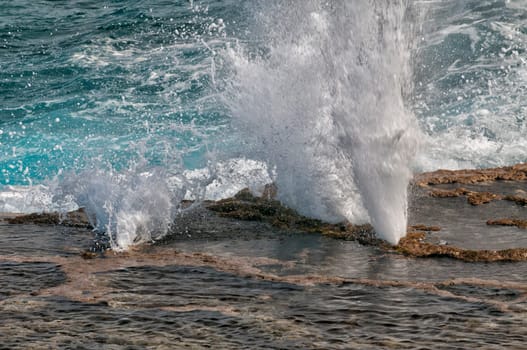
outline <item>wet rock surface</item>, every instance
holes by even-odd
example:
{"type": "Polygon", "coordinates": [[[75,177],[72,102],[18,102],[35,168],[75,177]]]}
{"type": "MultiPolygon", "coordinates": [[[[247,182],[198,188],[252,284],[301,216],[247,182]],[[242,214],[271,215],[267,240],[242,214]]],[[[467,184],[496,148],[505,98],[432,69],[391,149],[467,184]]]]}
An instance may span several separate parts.
{"type": "MultiPolygon", "coordinates": [[[[243,191],[233,198],[208,204],[207,208],[218,213],[223,217],[252,221],[261,221],[280,228],[302,232],[319,233],[332,238],[357,241],[362,244],[376,246],[386,251],[391,251],[418,258],[433,257],[446,257],[471,262],[527,261],[527,248],[521,247],[513,247],[506,249],[468,249],[443,243],[439,238],[436,242],[427,238],[431,232],[440,232],[442,227],[417,224],[409,226],[408,234],[394,247],[376,238],[373,228],[369,225],[354,225],[347,223],[334,225],[303,217],[298,214],[293,210],[283,207],[278,201],[254,197],[247,191],[243,191]]],[[[508,196],[488,191],[479,192],[462,188],[436,189],[427,192],[419,189],[414,190],[414,207],[419,208],[423,198],[428,197],[438,200],[467,196],[469,205],[476,206],[487,204],[495,200],[503,200],[510,201],[508,196]]],[[[484,224],[495,225],[500,221],[503,226],[515,226],[521,228],[525,225],[525,220],[502,219],[501,221],[482,220],[480,227],[484,228],[484,224]],[[502,223],[511,223],[506,225],[502,223]]],[[[457,183],[459,175],[455,172],[448,172],[450,179],[444,175],[439,182],[444,185],[450,181],[457,183]]],[[[470,181],[479,182],[480,178],[472,179],[463,171],[463,181],[470,181]]],[[[465,218],[459,215],[457,225],[462,225],[465,218]]],[[[465,232],[463,236],[470,240],[470,235],[465,232]]],[[[515,184],[525,187],[524,181],[515,184]]],[[[413,220],[417,220],[420,215],[414,215],[413,220]]],[[[499,172],[500,176],[505,177],[505,173],[499,172]]],[[[494,214],[492,209],[488,215],[494,214]]],[[[427,190],[431,185],[425,185],[427,190]]],[[[486,186],[492,190],[491,185],[486,186]]],[[[512,201],[516,205],[518,201],[512,201]]],[[[434,237],[440,237],[439,233],[434,237]]]]}
{"type": "Polygon", "coordinates": [[[334,225],[303,217],[274,200],[272,193],[258,199],[245,190],[229,200],[192,205],[176,220],[169,235],[152,245],[137,246],[125,253],[112,252],[86,225],[57,225],[55,216],[29,216],[0,223],[0,349],[98,348],[119,349],[207,348],[238,349],[396,349],[523,348],[527,339],[527,241],[524,223],[527,217],[521,200],[527,187],[521,177],[523,167],[512,167],[514,182],[506,172],[495,170],[472,177],[466,172],[435,173],[422,187],[417,181],[412,189],[408,235],[395,247],[377,239],[371,225],[357,226],[345,223],[334,225]],[[455,196],[430,194],[438,191],[459,193],[455,196]],[[483,200],[476,205],[468,200],[470,196],[483,200]]]}
{"type": "Polygon", "coordinates": [[[0,300],[20,294],[32,294],[42,289],[56,286],[62,284],[66,281],[66,276],[59,266],[53,263],[45,262],[15,262],[5,261],[0,263],[0,300]]]}
{"type": "Polygon", "coordinates": [[[24,215],[19,215],[11,217],[5,217],[3,220],[10,224],[24,224],[47,225],[58,225],[70,227],[89,228],[93,228],[89,221],[84,209],[81,209],[63,214],[54,212],[48,213],[35,213],[24,215]]]}
{"type": "Polygon", "coordinates": [[[395,247],[396,251],[401,253],[407,256],[420,258],[429,257],[444,257],[457,259],[469,262],[510,262],[527,261],[527,249],[523,248],[514,248],[502,250],[477,250],[463,249],[458,247],[425,242],[426,232],[409,232],[406,237],[402,239],[400,243],[395,247]]]}
{"type": "MultiPolygon", "coordinates": [[[[337,239],[356,241],[361,244],[375,246],[384,250],[419,258],[432,257],[447,257],[470,262],[527,261],[527,234],[515,241],[520,234],[502,229],[503,238],[513,238],[511,245],[503,247],[499,244],[488,249],[463,247],[463,239],[471,241],[471,233],[484,234],[487,230],[485,226],[504,226],[525,229],[527,216],[524,207],[527,200],[527,164],[520,164],[510,167],[490,169],[451,171],[441,170],[416,176],[414,181],[410,209],[410,223],[407,236],[395,247],[377,238],[371,225],[354,225],[350,223],[330,224],[300,215],[294,210],[283,206],[275,198],[277,189],[269,184],[261,197],[255,197],[247,190],[243,190],[233,197],[215,202],[206,202],[194,207],[190,201],[185,205],[194,208],[177,218],[169,235],[161,239],[161,243],[173,240],[198,239],[222,239],[224,231],[215,229],[216,225],[232,225],[227,235],[247,239],[276,236],[277,232],[283,235],[314,233],[337,239]],[[479,218],[475,221],[470,218],[474,214],[480,217],[485,210],[471,210],[451,200],[465,197],[471,206],[488,208],[488,216],[505,213],[517,216],[510,218],[479,218]],[[453,212],[455,217],[450,217],[448,226],[443,231],[450,232],[449,239],[441,239],[441,213],[453,212]],[[459,246],[451,244],[452,234],[457,234],[459,246]],[[468,222],[470,228],[460,231],[451,226],[463,227],[468,222]],[[426,225],[415,222],[423,220],[430,222],[426,225]],[[491,206],[495,201],[503,204],[491,206]]],[[[59,225],[72,227],[91,228],[88,218],[83,209],[62,215],[55,213],[33,214],[4,218],[10,224],[59,225]]],[[[103,236],[99,236],[88,250],[82,253],[86,259],[93,258],[110,247],[103,236]]],[[[501,241],[495,234],[484,240],[491,243],[501,241]]]]}
{"type": "Polygon", "coordinates": [[[331,224],[315,219],[310,218],[300,215],[295,211],[289,208],[282,206],[280,202],[276,200],[263,197],[255,197],[247,190],[243,190],[234,197],[207,204],[206,208],[217,213],[222,217],[240,220],[265,222],[277,228],[289,231],[308,233],[316,233],[335,238],[358,241],[363,244],[372,245],[384,245],[383,241],[375,237],[374,231],[372,225],[354,225],[349,223],[331,224]]]}
{"type": "Polygon", "coordinates": [[[180,241],[176,250],[167,243],[164,247],[143,246],[124,254],[107,253],[104,258],[85,260],[78,256],[58,257],[0,256],[0,261],[30,267],[37,260],[49,260],[44,266],[37,262],[35,272],[52,279],[53,283],[32,283],[31,279],[21,278],[30,288],[21,288],[0,300],[0,340],[4,348],[63,348],[117,348],[152,349],[157,348],[296,349],[433,348],[441,349],[472,348],[491,348],[497,344],[505,348],[521,348],[526,340],[527,284],[525,264],[511,266],[466,264],[455,260],[409,260],[393,254],[385,255],[372,247],[366,248],[356,242],[340,241],[310,233],[306,237],[317,241],[299,241],[294,237],[278,242],[268,238],[238,241],[247,250],[226,241],[227,246],[219,247],[218,242],[180,241]],[[275,245],[271,251],[264,247],[269,244],[275,245]]]}
{"type": "Polygon", "coordinates": [[[417,220],[441,226],[442,230],[436,233],[424,232],[412,232],[399,245],[400,251],[413,256],[424,256],[437,254],[469,261],[524,261],[527,247],[527,236],[523,230],[527,216],[527,209],[524,204],[527,197],[527,183],[525,176],[527,167],[524,163],[510,167],[491,169],[451,171],[438,171],[417,176],[414,184],[412,200],[410,206],[410,220],[417,220]]]}

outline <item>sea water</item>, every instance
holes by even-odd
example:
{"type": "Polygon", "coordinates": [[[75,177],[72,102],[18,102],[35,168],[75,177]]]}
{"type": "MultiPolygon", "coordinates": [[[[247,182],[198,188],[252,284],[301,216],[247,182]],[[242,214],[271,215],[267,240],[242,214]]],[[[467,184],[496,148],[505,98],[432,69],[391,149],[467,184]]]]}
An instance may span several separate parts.
{"type": "Polygon", "coordinates": [[[125,249],[132,244],[154,240],[164,235],[180,210],[180,201],[227,198],[246,186],[258,194],[266,183],[276,182],[280,201],[301,213],[329,221],[371,222],[380,236],[394,244],[405,232],[408,182],[413,172],[436,169],[499,166],[525,161],[527,105],[524,98],[527,76],[527,2],[523,0],[497,1],[319,1],[116,1],[104,3],[94,1],[40,2],[18,0],[3,4],[0,13],[0,210],[9,212],[62,211],[85,207],[94,226],[108,234],[115,249],[125,249]]]}

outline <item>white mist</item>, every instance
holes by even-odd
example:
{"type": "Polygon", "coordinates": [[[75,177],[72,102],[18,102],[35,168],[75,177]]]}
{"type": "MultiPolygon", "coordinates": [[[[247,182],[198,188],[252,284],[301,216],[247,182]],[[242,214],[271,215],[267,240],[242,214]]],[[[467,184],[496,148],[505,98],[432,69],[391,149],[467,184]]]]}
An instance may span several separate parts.
{"type": "Polygon", "coordinates": [[[406,1],[337,0],[333,1],[308,0],[266,2],[261,14],[258,31],[265,54],[257,54],[254,47],[239,45],[228,50],[227,57],[236,75],[229,85],[227,102],[231,108],[234,122],[255,144],[252,156],[265,161],[275,170],[280,201],[306,215],[333,222],[346,219],[355,224],[371,222],[380,237],[395,245],[406,233],[407,219],[407,187],[412,175],[411,166],[418,145],[419,131],[414,115],[405,106],[405,97],[410,91],[410,58],[411,31],[405,20],[409,10],[406,1]]]}

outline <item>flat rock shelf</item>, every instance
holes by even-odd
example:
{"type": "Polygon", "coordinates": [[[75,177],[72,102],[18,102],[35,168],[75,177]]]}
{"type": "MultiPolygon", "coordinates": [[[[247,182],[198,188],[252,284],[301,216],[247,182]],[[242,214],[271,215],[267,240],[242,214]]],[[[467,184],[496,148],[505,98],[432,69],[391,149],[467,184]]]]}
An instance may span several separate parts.
{"type": "Polygon", "coordinates": [[[260,199],[244,191],[229,199],[192,205],[174,224],[169,235],[155,243],[138,246],[124,253],[112,252],[103,234],[93,232],[82,210],[67,214],[5,215],[0,228],[0,349],[46,349],[50,347],[70,349],[170,349],[177,348],[270,349],[394,349],[523,348],[527,342],[527,280],[526,179],[527,165],[506,168],[455,172],[441,171],[417,176],[412,183],[408,235],[395,247],[376,238],[372,226],[347,223],[332,225],[301,216],[273,199],[276,191],[271,185],[260,199]]]}

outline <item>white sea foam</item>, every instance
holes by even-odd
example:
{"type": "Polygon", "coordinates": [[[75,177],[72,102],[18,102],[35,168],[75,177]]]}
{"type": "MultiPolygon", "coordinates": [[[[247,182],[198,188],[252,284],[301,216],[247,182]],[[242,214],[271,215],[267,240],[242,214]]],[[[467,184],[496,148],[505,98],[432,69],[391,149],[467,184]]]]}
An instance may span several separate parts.
{"type": "Polygon", "coordinates": [[[0,192],[0,212],[11,213],[27,213],[36,212],[51,208],[52,204],[52,196],[53,196],[49,187],[42,185],[36,185],[34,186],[5,186],[0,192]]]}
{"type": "Polygon", "coordinates": [[[452,169],[502,166],[526,161],[527,139],[527,105],[523,97],[527,79],[527,57],[525,46],[527,36],[524,31],[525,19],[519,14],[521,1],[510,1],[505,3],[499,13],[490,8],[480,8],[477,1],[449,0],[428,5],[430,15],[418,53],[420,57],[417,63],[421,72],[417,79],[423,84],[414,97],[415,107],[422,129],[426,132],[425,145],[417,163],[418,170],[452,169]],[[468,40],[471,47],[470,52],[465,47],[468,40]]]}
{"type": "MultiPolygon", "coordinates": [[[[231,197],[243,189],[249,189],[253,194],[258,196],[262,194],[264,187],[274,181],[273,172],[268,169],[266,164],[260,161],[242,158],[234,158],[223,162],[212,163],[209,167],[193,170],[188,170],[183,173],[183,177],[186,181],[194,184],[194,186],[189,186],[185,195],[185,199],[190,200],[197,200],[201,199],[210,200],[218,200],[231,197]]],[[[178,183],[181,187],[181,177],[171,179],[173,184],[178,183]]]]}
{"type": "Polygon", "coordinates": [[[98,230],[109,235],[113,250],[125,250],[135,244],[154,241],[166,235],[177,214],[183,210],[180,205],[182,200],[216,200],[231,197],[244,188],[248,188],[256,195],[260,195],[265,185],[271,183],[273,179],[264,163],[244,158],[237,158],[222,162],[212,162],[208,167],[194,170],[185,170],[179,173],[168,173],[166,168],[150,168],[143,163],[132,165],[128,169],[119,171],[102,168],[67,174],[62,178],[49,181],[47,185],[25,186],[7,186],[0,193],[0,212],[17,213],[50,212],[54,211],[63,212],[84,208],[92,225],[98,230]]]}

